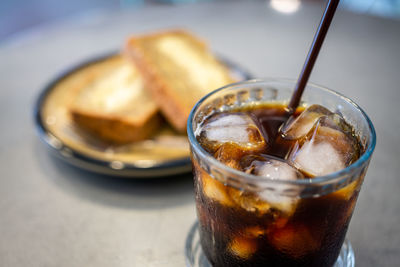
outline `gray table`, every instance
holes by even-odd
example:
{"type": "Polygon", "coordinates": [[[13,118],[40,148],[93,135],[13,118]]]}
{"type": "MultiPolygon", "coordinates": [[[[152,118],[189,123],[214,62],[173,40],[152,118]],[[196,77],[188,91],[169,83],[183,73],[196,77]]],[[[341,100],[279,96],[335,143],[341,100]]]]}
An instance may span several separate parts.
{"type": "MultiPolygon", "coordinates": [[[[32,116],[34,101],[46,83],[62,70],[88,58],[119,48],[129,34],[183,25],[209,40],[214,50],[241,64],[257,76],[297,77],[322,11],[321,5],[302,5],[299,11],[291,15],[275,12],[263,1],[241,1],[175,6],[149,6],[134,10],[96,12],[36,29],[2,43],[0,47],[0,164],[1,168],[0,191],[0,266],[184,266],[184,239],[195,217],[191,175],[148,181],[121,180],[80,171],[51,157],[35,134],[32,116]]],[[[310,80],[337,90],[355,100],[370,116],[377,130],[378,142],[348,233],[355,250],[357,266],[397,266],[400,259],[400,182],[399,141],[400,117],[397,112],[400,99],[400,22],[353,14],[339,10],[310,80]]]]}

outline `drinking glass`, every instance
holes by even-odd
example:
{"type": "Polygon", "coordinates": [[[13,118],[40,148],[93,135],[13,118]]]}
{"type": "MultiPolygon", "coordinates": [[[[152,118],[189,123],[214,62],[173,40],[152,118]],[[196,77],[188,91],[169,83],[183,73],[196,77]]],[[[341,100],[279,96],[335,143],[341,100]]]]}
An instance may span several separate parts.
{"type": "Polygon", "coordinates": [[[359,140],[362,152],[358,160],[346,168],[331,174],[313,178],[294,180],[277,180],[251,175],[229,167],[216,159],[203,148],[196,138],[196,131],[201,123],[212,114],[261,103],[288,103],[295,85],[295,80],[277,79],[263,79],[246,81],[225,86],[212,92],[201,99],[195,106],[190,115],[187,128],[191,151],[195,189],[195,197],[198,222],[193,226],[186,243],[186,257],[189,266],[345,266],[354,266],[354,254],[350,244],[345,237],[358,195],[376,143],[376,134],[372,123],[363,110],[350,99],[332,90],[309,83],[303,94],[301,106],[318,104],[341,115],[353,128],[354,134],[359,140]],[[262,193],[282,201],[281,206],[277,205],[271,206],[269,202],[259,198],[262,193]],[[287,203],[296,203],[288,208],[287,203]]]}

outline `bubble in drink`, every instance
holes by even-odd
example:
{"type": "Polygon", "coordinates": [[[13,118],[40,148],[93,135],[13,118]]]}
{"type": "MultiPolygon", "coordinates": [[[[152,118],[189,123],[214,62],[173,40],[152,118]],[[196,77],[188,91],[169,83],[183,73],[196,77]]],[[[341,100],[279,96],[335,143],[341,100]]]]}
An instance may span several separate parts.
{"type": "Polygon", "coordinates": [[[313,127],[317,120],[323,116],[334,114],[324,107],[316,104],[305,109],[296,119],[290,118],[287,123],[283,126],[281,131],[285,139],[291,140],[303,138],[313,127]]]}
{"type": "MultiPolygon", "coordinates": [[[[248,156],[243,158],[241,162],[242,165],[248,165],[244,168],[244,172],[278,181],[293,181],[304,178],[303,174],[283,160],[267,155],[259,155],[257,156],[248,156]]],[[[289,184],[277,183],[269,186],[269,190],[264,190],[258,193],[258,197],[266,202],[273,207],[289,215],[293,214],[295,210],[298,201],[297,196],[300,190],[298,186],[292,186],[289,184]]]]}
{"type": "Polygon", "coordinates": [[[214,150],[225,143],[233,143],[237,145],[242,149],[261,150],[265,145],[265,141],[261,132],[256,123],[248,114],[238,112],[236,113],[221,113],[213,116],[204,124],[196,130],[196,135],[203,146],[205,148],[209,150],[214,150]]]}
{"type": "Polygon", "coordinates": [[[353,137],[350,129],[346,122],[338,114],[330,114],[332,115],[320,117],[303,140],[299,140],[294,146],[292,151],[289,156],[289,160],[302,171],[313,177],[325,175],[344,169],[358,158],[359,152],[355,138],[353,137]]]}

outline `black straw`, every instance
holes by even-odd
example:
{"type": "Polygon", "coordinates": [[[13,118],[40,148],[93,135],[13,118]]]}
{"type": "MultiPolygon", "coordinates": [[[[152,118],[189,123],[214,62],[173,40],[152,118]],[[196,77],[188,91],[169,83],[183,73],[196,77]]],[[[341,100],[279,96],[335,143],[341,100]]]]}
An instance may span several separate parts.
{"type": "Polygon", "coordinates": [[[294,113],[300,102],[302,94],[307,83],[324,40],[338,5],[340,0],[329,0],[316,33],[308,54],[304,65],[298,80],[288,107],[287,113],[287,117],[291,116],[294,113]]]}

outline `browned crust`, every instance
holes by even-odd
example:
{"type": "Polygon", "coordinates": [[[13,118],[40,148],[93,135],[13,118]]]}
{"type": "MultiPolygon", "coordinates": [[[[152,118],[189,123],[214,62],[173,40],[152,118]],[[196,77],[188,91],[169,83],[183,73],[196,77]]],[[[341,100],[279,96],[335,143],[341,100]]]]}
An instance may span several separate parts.
{"type": "Polygon", "coordinates": [[[127,42],[124,48],[124,54],[134,62],[137,68],[144,78],[147,87],[151,93],[154,100],[170,124],[180,132],[184,132],[186,128],[187,117],[190,111],[185,103],[179,100],[174,91],[170,86],[167,81],[164,80],[153,63],[150,57],[146,57],[141,45],[138,43],[144,39],[155,39],[167,35],[169,36],[174,34],[178,35],[182,35],[197,43],[203,50],[207,49],[207,45],[202,41],[198,40],[198,38],[183,30],[171,30],[173,31],[168,31],[139,36],[131,37],[127,42]]]}
{"type": "Polygon", "coordinates": [[[135,123],[131,121],[122,118],[109,116],[98,116],[100,115],[73,109],[75,110],[71,110],[71,115],[74,122],[82,129],[106,141],[117,144],[122,144],[142,140],[148,138],[156,131],[161,122],[161,118],[156,110],[150,115],[135,123]]]}

